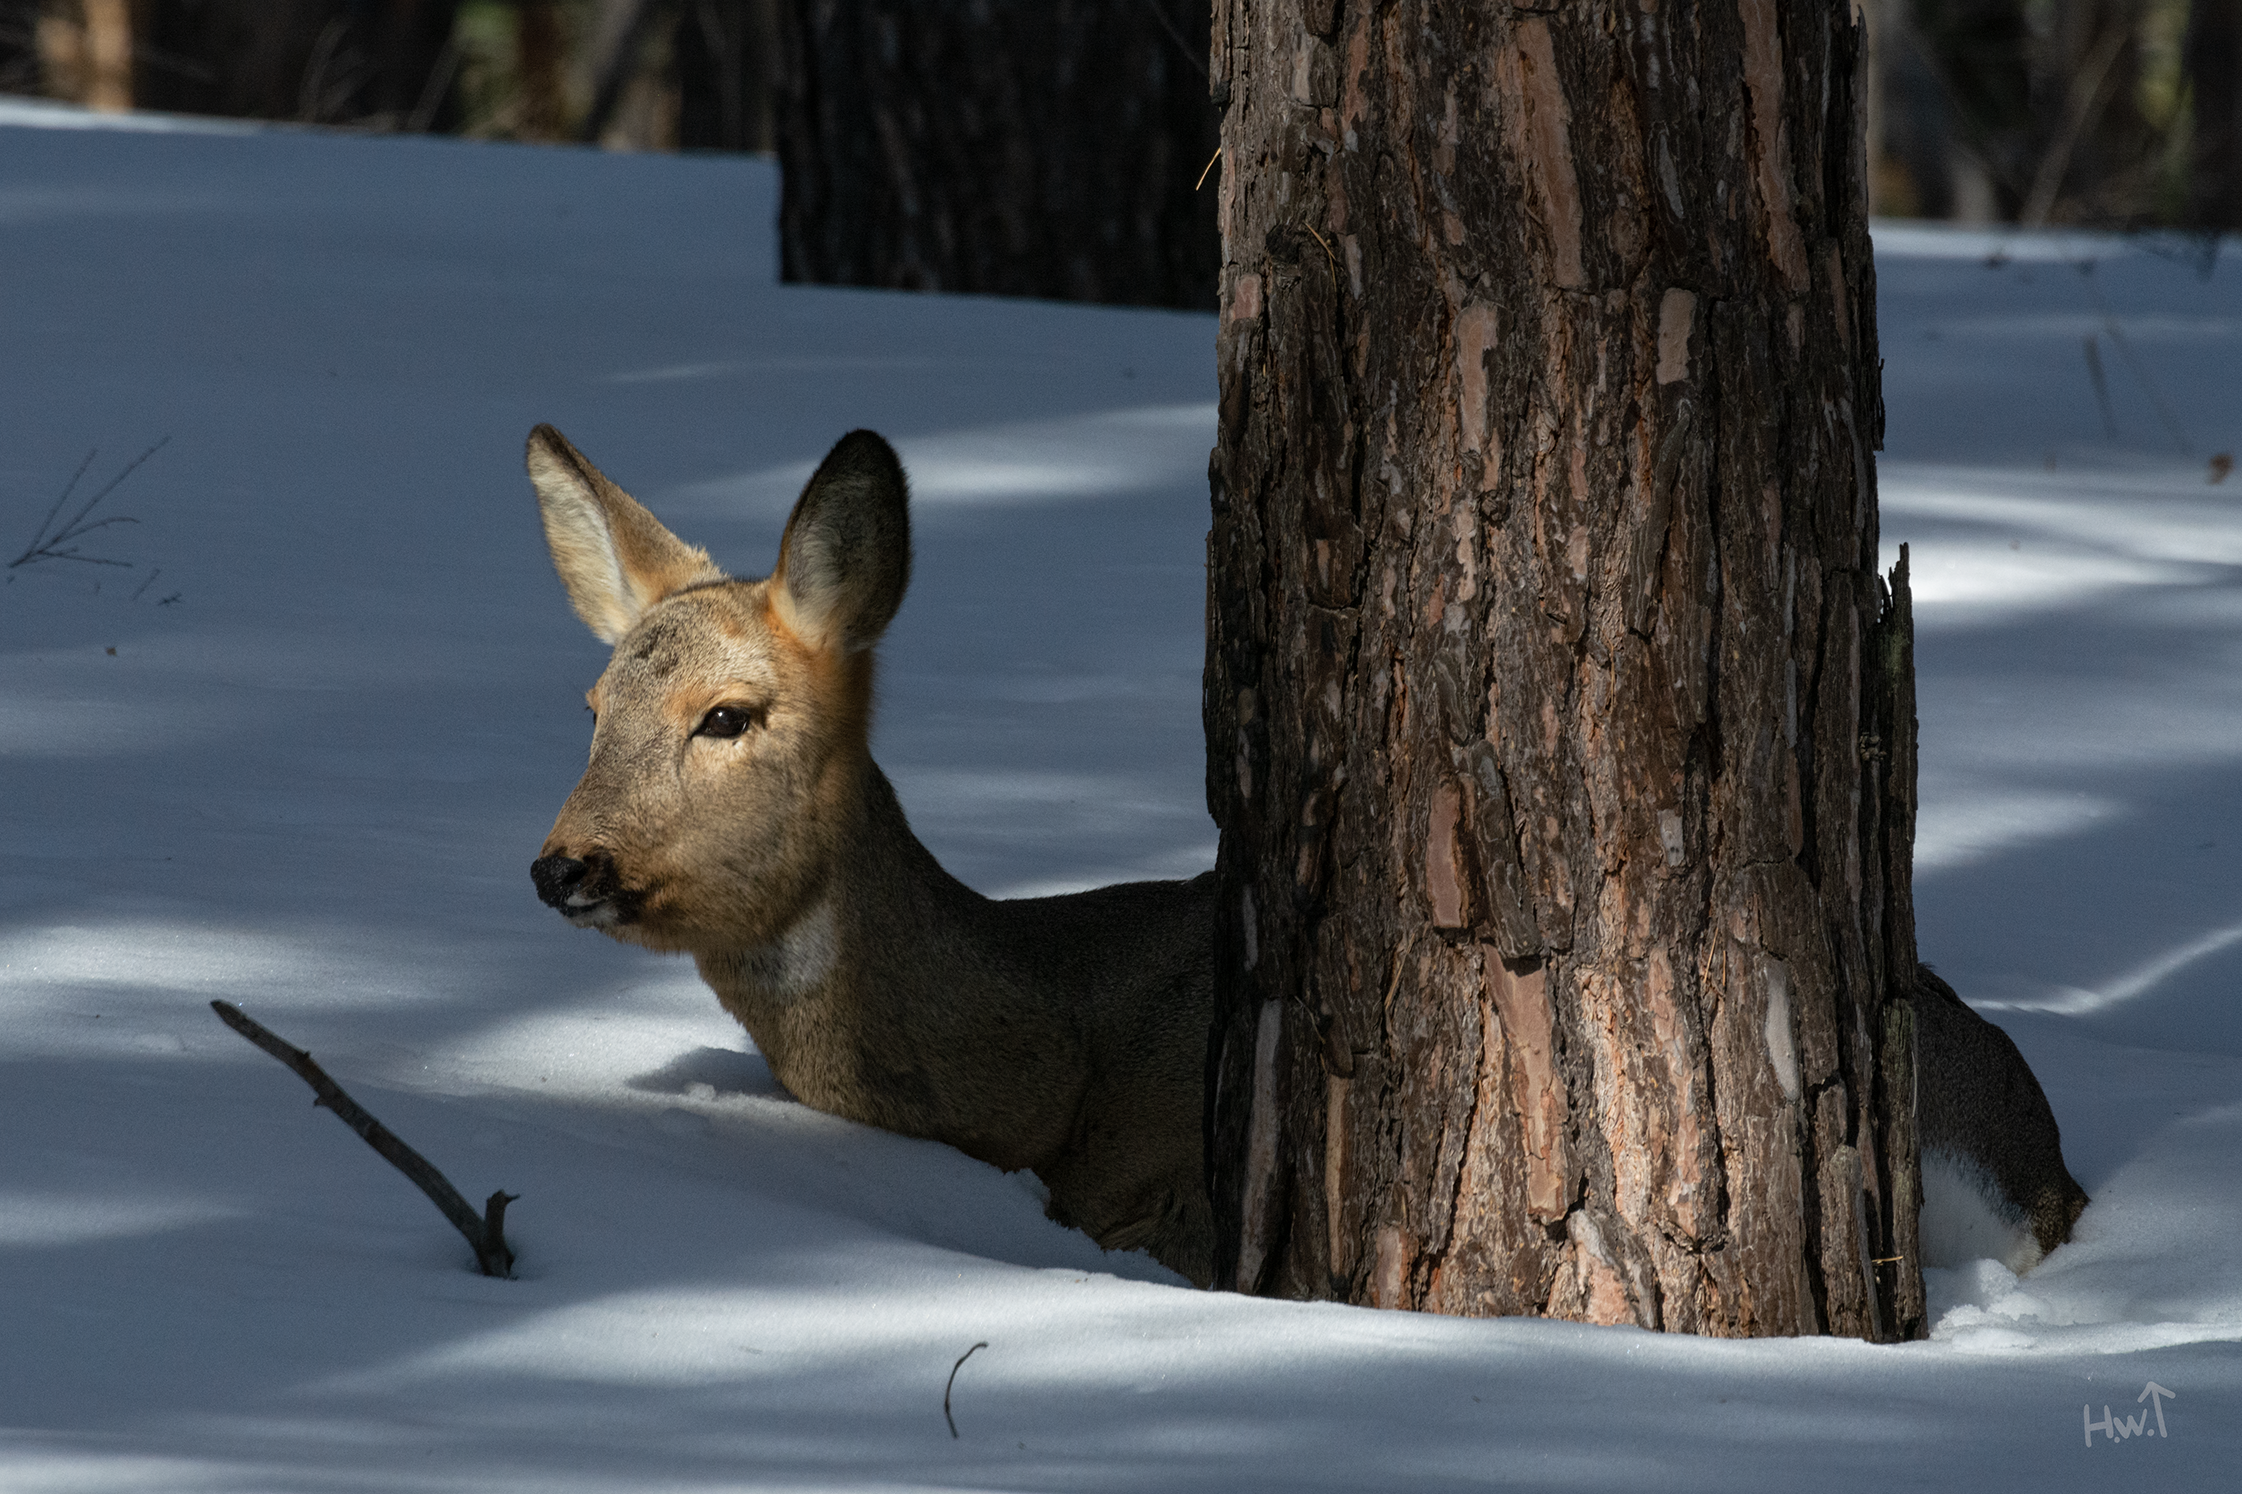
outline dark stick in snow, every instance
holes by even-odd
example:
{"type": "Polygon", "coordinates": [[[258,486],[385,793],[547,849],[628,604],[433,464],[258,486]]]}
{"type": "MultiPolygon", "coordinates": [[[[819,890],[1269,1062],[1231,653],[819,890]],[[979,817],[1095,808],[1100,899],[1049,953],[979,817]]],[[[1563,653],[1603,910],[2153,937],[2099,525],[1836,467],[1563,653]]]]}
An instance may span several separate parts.
{"type": "Polygon", "coordinates": [[[951,1410],[951,1392],[958,1372],[962,1365],[975,1351],[989,1346],[985,1340],[976,1343],[961,1355],[954,1364],[945,1388],[943,1403],[944,1414],[953,1438],[958,1440],[959,1434],[951,1410]]]}
{"type": "Polygon", "coordinates": [[[510,1278],[515,1256],[502,1237],[503,1218],[507,1205],[518,1197],[499,1189],[490,1196],[480,1217],[444,1175],[351,1098],[316,1064],[305,1050],[292,1046],[227,1001],[215,1000],[210,1005],[231,1028],[288,1066],[316,1092],[315,1105],[325,1106],[422,1190],[471,1244],[483,1275],[510,1278]]]}

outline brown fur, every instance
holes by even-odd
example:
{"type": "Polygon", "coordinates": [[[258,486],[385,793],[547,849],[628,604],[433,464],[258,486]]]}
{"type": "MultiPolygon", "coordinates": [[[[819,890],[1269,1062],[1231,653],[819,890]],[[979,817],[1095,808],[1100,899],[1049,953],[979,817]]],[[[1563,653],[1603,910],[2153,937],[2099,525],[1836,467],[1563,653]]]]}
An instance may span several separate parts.
{"type": "Polygon", "coordinates": [[[865,431],[844,438],[803,492],[769,580],[728,579],[605,478],[551,427],[537,427],[527,456],[556,565],[578,613],[616,652],[589,699],[597,715],[589,768],[561,812],[534,871],[541,895],[577,923],[653,949],[689,952],[721,1002],[748,1030],[778,1079],[806,1104],[886,1129],[941,1140],[1006,1169],[1032,1168],[1050,1188],[1050,1214],[1113,1248],[1143,1248],[1200,1285],[1211,1276],[1211,1221],[1203,1178],[1202,1066],[1211,1007],[1212,878],[1111,887],[1064,897],[991,902],[950,877],[916,839],[868,748],[874,647],[908,586],[909,540],[903,473],[885,443],[865,431]],[[735,736],[706,729],[720,707],[743,713],[749,724],[735,736]]]}

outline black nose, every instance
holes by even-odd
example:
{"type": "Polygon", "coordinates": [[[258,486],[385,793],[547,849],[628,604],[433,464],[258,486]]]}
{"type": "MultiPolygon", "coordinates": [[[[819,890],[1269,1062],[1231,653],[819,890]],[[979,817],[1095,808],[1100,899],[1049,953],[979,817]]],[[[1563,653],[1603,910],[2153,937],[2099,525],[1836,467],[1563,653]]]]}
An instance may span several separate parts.
{"type": "Polygon", "coordinates": [[[561,908],[583,881],[588,871],[587,862],[563,855],[549,855],[536,860],[530,869],[533,882],[540,898],[548,907],[561,908]]]}

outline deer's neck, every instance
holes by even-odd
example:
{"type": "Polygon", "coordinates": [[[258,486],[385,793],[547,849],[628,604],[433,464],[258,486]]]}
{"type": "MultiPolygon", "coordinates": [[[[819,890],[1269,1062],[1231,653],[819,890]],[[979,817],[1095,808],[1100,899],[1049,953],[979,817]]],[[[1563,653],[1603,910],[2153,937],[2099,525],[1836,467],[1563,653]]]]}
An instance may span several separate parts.
{"type": "MultiPolygon", "coordinates": [[[[1072,1145],[1091,1068],[1082,1021],[1095,1003],[1081,998],[1082,974],[1049,959],[1046,946],[1071,942],[1070,926],[1011,916],[949,875],[913,835],[885,777],[866,761],[863,791],[850,801],[860,815],[824,888],[766,947],[700,962],[703,974],[728,1009],[745,1025],[782,1085],[813,1107],[906,1134],[933,1137],[1002,1168],[1045,1167],[1072,1145]]],[[[1192,1032],[1204,1030],[1204,1014],[1193,1015],[1192,1032]]]]}
{"type": "Polygon", "coordinates": [[[828,984],[839,961],[838,912],[833,889],[827,888],[772,942],[701,959],[703,977],[722,992],[727,985],[752,994],[757,1005],[776,1012],[814,995],[828,984]],[[711,964],[724,977],[721,986],[711,964]]]}
{"type": "Polygon", "coordinates": [[[851,796],[849,820],[838,837],[840,848],[818,890],[778,935],[760,946],[700,953],[699,972],[778,1069],[802,1054],[825,1051],[881,1025],[882,1010],[955,978],[944,973],[960,964],[975,965],[987,902],[948,874],[912,833],[886,777],[866,758],[860,792],[851,796]]]}

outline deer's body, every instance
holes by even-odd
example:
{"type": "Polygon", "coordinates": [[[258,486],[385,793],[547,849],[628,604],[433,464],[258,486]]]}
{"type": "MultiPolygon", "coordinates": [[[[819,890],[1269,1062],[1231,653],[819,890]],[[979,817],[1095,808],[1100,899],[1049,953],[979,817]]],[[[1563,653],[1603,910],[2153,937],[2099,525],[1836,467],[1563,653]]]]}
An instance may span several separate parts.
{"type": "MultiPolygon", "coordinates": [[[[1050,1214],[1111,1248],[1142,1248],[1199,1285],[1211,1278],[1213,1239],[1203,1144],[1205,1050],[1212,1018],[1214,878],[1122,885],[1060,897],[993,902],[950,877],[917,839],[868,749],[873,650],[908,586],[910,547],[904,474],[887,444],[867,431],[843,438],[810,481],[789,522],[771,578],[733,579],[671,534],[548,426],[531,433],[528,460],[556,565],[579,615],[616,651],[589,700],[597,715],[590,764],[532,868],[540,895],[574,922],[653,949],[686,952],[792,1094],[818,1109],[904,1134],[937,1139],[1005,1169],[1032,1168],[1050,1189],[1050,1214]]],[[[2086,1197],[2064,1168],[2053,1115],[2015,1046],[1924,969],[1918,982],[1919,1088],[1926,1178],[1983,1204],[1992,1225],[1969,1236],[2024,1266],[2065,1238],[2086,1197]]]]}
{"type": "Polygon", "coordinates": [[[933,1137],[1007,1170],[1032,1169],[1050,1189],[1052,1215],[1114,1249],[1145,1248],[1198,1283],[1211,1272],[1211,1236],[1202,1171],[1202,1065],[1211,1009],[1212,874],[1191,881],[1126,884],[1061,897],[988,900],[949,876],[913,835],[885,777],[870,763],[850,867],[774,947],[695,952],[699,970],[726,1009],[744,1025],[788,1091],[813,1107],[904,1134],[933,1137]]]}

